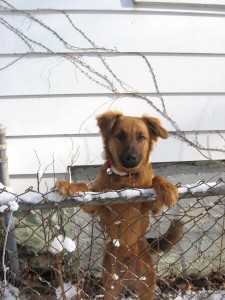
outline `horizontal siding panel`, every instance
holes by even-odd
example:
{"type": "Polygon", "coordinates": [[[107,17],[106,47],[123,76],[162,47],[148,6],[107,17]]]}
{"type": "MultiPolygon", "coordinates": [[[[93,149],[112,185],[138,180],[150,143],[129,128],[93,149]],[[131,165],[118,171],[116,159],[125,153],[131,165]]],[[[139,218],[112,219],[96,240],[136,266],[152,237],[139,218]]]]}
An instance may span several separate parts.
{"type": "Polygon", "coordinates": [[[39,186],[39,189],[40,192],[45,193],[49,191],[52,187],[54,187],[56,179],[60,179],[65,178],[65,174],[56,174],[54,177],[53,174],[48,174],[44,175],[42,179],[40,181],[39,185],[38,182],[36,174],[31,175],[29,174],[27,175],[22,175],[10,176],[10,186],[14,188],[13,189],[14,193],[18,194],[23,194],[28,188],[32,188],[36,191],[38,190],[38,186],[39,186]]]}
{"type": "MultiPolygon", "coordinates": [[[[121,56],[111,56],[103,57],[106,64],[105,66],[99,57],[90,55],[77,58],[79,61],[70,62],[64,58],[55,56],[51,57],[22,58],[14,64],[0,72],[0,88],[2,96],[15,95],[76,94],[87,94],[112,92],[116,91],[120,93],[137,91],[147,93],[155,93],[156,91],[152,75],[146,62],[142,57],[133,55],[121,56]]],[[[157,82],[161,93],[202,93],[225,93],[225,57],[194,57],[184,56],[180,57],[150,56],[145,56],[151,64],[156,76],[157,82]]],[[[4,67],[12,62],[13,58],[0,57],[0,66],[4,67]]]]}
{"type": "Polygon", "coordinates": [[[176,4],[178,5],[185,4],[193,6],[197,5],[210,6],[210,5],[214,7],[217,5],[224,6],[224,0],[160,0],[135,0],[133,1],[137,3],[150,4],[159,4],[166,5],[176,4]]]}
{"type": "MultiPolygon", "coordinates": [[[[97,165],[102,163],[102,145],[100,137],[78,138],[80,137],[73,138],[60,137],[48,139],[43,138],[29,139],[8,139],[9,172],[11,175],[22,174],[36,174],[39,169],[42,173],[46,168],[46,173],[65,173],[68,165],[97,165]]],[[[192,161],[205,160],[205,156],[201,155],[199,151],[192,147],[172,137],[166,140],[159,140],[152,154],[152,162],[192,161]]],[[[224,148],[224,140],[221,136],[213,134],[199,134],[197,140],[203,147],[212,148],[224,148]]],[[[215,151],[216,152],[203,151],[203,154],[212,159],[225,159],[225,154],[215,151]]],[[[192,134],[187,134],[188,139],[192,141],[196,141],[196,136],[192,134]]]]}
{"type": "Polygon", "coordinates": [[[70,13],[69,15],[76,28],[73,28],[64,14],[51,12],[52,13],[35,13],[34,17],[46,25],[45,27],[23,15],[9,14],[2,13],[1,17],[12,26],[17,28],[32,41],[28,41],[32,47],[32,49],[28,47],[24,41],[12,31],[1,24],[0,29],[0,35],[4,37],[0,43],[0,54],[8,54],[34,52],[48,52],[48,49],[56,53],[63,52],[71,52],[82,51],[82,49],[105,48],[117,50],[122,52],[185,53],[192,53],[225,54],[225,37],[224,30],[220,30],[225,27],[225,18],[221,17],[184,15],[163,15],[151,13],[129,13],[125,14],[111,13],[100,14],[86,13],[70,13]],[[88,39],[90,39],[95,45],[94,47],[88,39]],[[115,30],[115,24],[118,29],[119,30],[115,30]],[[60,36],[56,36],[55,32],[60,36]]]}
{"type": "Polygon", "coordinates": [[[97,10],[106,9],[121,9],[134,6],[133,5],[133,1],[127,0],[123,0],[123,6],[121,5],[121,1],[117,0],[106,0],[108,1],[102,0],[84,0],[86,1],[80,0],[66,0],[68,1],[60,0],[32,0],[34,1],[26,0],[19,0],[21,1],[14,0],[10,0],[10,4],[18,9],[27,10],[35,10],[40,8],[45,9],[67,9],[71,10],[72,9],[77,10],[81,9],[81,10],[85,9],[86,10],[94,10],[99,9],[97,10]]]}
{"type": "Polygon", "coordinates": [[[102,150],[101,139],[100,137],[79,138],[61,137],[56,138],[52,137],[53,138],[39,138],[17,139],[8,139],[7,144],[8,144],[8,148],[7,152],[9,160],[9,172],[11,175],[24,174],[36,174],[40,167],[40,172],[42,172],[49,166],[46,171],[46,173],[66,173],[67,169],[67,166],[73,163],[76,165],[92,165],[98,164],[101,160],[101,154],[102,150]]]}
{"type": "MultiPolygon", "coordinates": [[[[122,11],[133,10],[148,10],[149,8],[153,9],[158,7],[171,9],[172,8],[179,11],[181,8],[181,4],[183,9],[191,9],[193,14],[193,7],[199,10],[205,7],[210,7],[219,9],[224,7],[224,0],[218,0],[215,1],[211,0],[198,0],[200,1],[192,0],[179,0],[175,1],[171,0],[162,1],[154,0],[153,1],[147,0],[123,0],[122,5],[120,0],[106,0],[108,1],[100,0],[84,0],[69,0],[65,1],[61,0],[53,1],[55,0],[35,0],[31,1],[27,0],[11,0],[9,4],[13,5],[16,9],[29,10],[45,9],[47,10],[51,9],[56,10],[80,10],[91,11],[99,10],[97,11],[114,10],[122,11]]],[[[8,8],[7,4],[5,7],[8,8]]]]}
{"type": "MultiPolygon", "coordinates": [[[[98,133],[95,117],[109,109],[121,111],[125,114],[135,116],[140,116],[147,114],[159,118],[165,128],[170,131],[176,130],[168,120],[167,120],[145,101],[136,98],[126,97],[117,99],[104,96],[93,96],[91,97],[83,96],[69,97],[36,98],[4,99],[0,99],[0,121],[6,128],[7,132],[7,136],[38,136],[42,135],[46,136],[55,135],[75,135],[80,134],[85,135],[98,133]]],[[[164,103],[169,117],[174,120],[181,130],[186,131],[192,131],[225,130],[224,112],[225,110],[225,96],[193,96],[187,96],[176,95],[172,96],[164,96],[164,103]]],[[[149,98],[157,108],[163,111],[161,99],[154,97],[149,98]]]]}

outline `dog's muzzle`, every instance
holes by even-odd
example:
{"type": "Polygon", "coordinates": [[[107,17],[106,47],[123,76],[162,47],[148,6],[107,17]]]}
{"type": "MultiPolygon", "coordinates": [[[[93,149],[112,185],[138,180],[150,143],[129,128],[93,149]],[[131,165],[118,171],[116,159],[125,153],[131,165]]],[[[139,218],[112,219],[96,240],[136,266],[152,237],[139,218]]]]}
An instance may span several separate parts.
{"type": "Polygon", "coordinates": [[[128,151],[122,155],[121,160],[121,164],[122,162],[123,167],[128,168],[128,169],[136,167],[140,162],[141,159],[139,154],[135,152],[132,152],[128,151]]]}

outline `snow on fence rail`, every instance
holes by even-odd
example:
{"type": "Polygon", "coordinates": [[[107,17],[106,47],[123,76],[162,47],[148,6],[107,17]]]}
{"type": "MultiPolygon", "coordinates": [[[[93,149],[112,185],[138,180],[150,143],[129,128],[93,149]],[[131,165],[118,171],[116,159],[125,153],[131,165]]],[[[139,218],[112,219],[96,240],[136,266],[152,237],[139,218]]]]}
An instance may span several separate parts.
{"type": "MultiPolygon", "coordinates": [[[[58,194],[57,190],[53,189],[49,192],[45,193],[37,192],[31,187],[26,190],[24,194],[17,195],[0,184],[0,213],[4,209],[26,211],[30,211],[35,205],[35,209],[53,209],[56,205],[60,208],[77,207],[84,205],[94,205],[111,204],[112,201],[118,204],[148,201],[156,201],[154,189],[127,189],[115,191],[103,192],[82,192],[77,195],[64,197],[58,194]]],[[[178,187],[179,195],[179,199],[199,198],[203,198],[206,196],[214,196],[225,195],[225,185],[221,179],[217,182],[206,183],[202,181],[192,184],[178,187]]]]}
{"type": "MultiPolygon", "coordinates": [[[[98,219],[82,212],[82,205],[96,205],[116,203],[131,203],[139,201],[155,201],[154,189],[143,190],[139,189],[112,191],[101,193],[80,193],[72,197],[63,197],[54,189],[46,193],[36,192],[31,186],[21,195],[15,195],[11,189],[0,185],[0,220],[5,220],[4,216],[10,213],[15,224],[13,229],[2,222],[0,240],[2,283],[0,281],[0,294],[7,299],[26,299],[33,297],[37,299],[103,299],[103,290],[101,280],[101,262],[105,240],[104,233],[98,223],[98,219]],[[5,239],[11,232],[16,238],[17,249],[11,250],[5,239]],[[10,265],[16,261],[19,266],[18,275],[10,265]],[[17,284],[18,288],[13,287],[12,283],[17,284]],[[9,259],[14,256],[14,262],[9,259]]],[[[168,227],[172,218],[180,218],[184,224],[184,235],[182,239],[171,251],[156,258],[156,269],[158,277],[156,299],[199,299],[225,299],[225,267],[225,240],[224,236],[225,224],[225,183],[222,178],[218,182],[208,183],[201,181],[194,184],[179,186],[179,201],[175,208],[166,210],[156,217],[151,216],[151,226],[146,237],[159,237],[168,227]]],[[[130,291],[125,291],[122,299],[136,299],[134,294],[130,291]]]]}

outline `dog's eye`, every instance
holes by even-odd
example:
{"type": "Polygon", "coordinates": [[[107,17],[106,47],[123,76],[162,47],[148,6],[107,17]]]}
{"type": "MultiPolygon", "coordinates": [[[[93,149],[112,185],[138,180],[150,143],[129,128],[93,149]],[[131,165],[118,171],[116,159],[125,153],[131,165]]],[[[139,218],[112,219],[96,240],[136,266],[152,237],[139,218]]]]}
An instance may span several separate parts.
{"type": "Polygon", "coordinates": [[[124,133],[120,133],[116,135],[116,137],[119,141],[123,141],[125,138],[125,137],[124,133]]]}
{"type": "Polygon", "coordinates": [[[138,142],[143,142],[145,140],[145,136],[143,135],[139,135],[137,138],[138,142]]]}

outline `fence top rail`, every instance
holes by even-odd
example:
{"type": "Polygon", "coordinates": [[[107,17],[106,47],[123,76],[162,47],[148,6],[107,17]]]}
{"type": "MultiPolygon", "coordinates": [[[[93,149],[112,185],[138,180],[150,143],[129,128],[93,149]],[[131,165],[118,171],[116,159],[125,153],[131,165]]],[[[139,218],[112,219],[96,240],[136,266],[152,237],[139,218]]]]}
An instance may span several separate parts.
{"type": "MultiPolygon", "coordinates": [[[[18,206],[17,210],[13,204],[12,206],[14,210],[25,211],[40,209],[40,210],[47,209],[54,209],[65,208],[80,207],[88,205],[98,205],[121,204],[139,202],[144,202],[155,201],[156,197],[154,189],[133,189],[113,191],[98,193],[88,192],[82,193],[72,196],[63,196],[58,193],[57,190],[53,189],[49,192],[45,193],[41,193],[33,190],[33,188],[29,188],[24,194],[18,195],[8,191],[7,188],[0,188],[0,208],[5,204],[5,207],[10,209],[11,205],[14,201],[18,206]]],[[[183,199],[194,198],[201,199],[207,196],[225,196],[225,185],[222,180],[212,183],[199,182],[194,184],[178,187],[179,199],[183,199]]],[[[4,209],[0,209],[0,213],[4,209]]]]}

